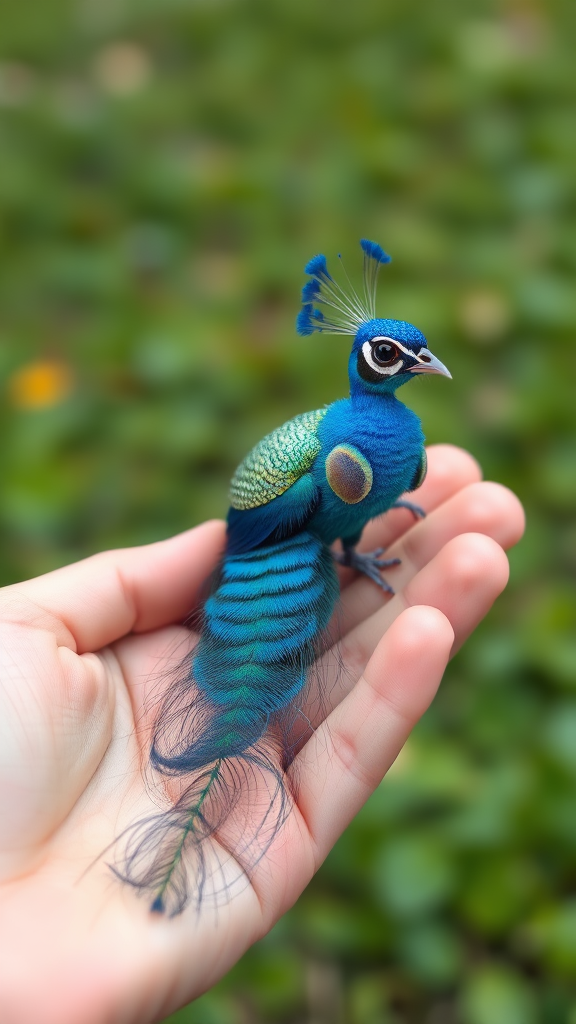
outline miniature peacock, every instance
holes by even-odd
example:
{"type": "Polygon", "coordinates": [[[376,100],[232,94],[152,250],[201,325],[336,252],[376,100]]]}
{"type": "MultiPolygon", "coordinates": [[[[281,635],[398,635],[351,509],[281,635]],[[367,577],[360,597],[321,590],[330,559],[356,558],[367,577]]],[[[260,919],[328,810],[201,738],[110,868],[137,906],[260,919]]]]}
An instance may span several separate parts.
{"type": "Polygon", "coordinates": [[[356,549],[366,522],[392,508],[407,507],[418,517],[423,511],[399,497],[419,487],[426,473],[424,438],[418,417],[396,397],[397,389],[418,374],[451,374],[429,350],[423,333],[407,322],[375,317],[378,270],[391,259],[378,244],[363,239],[364,285],[361,296],[348,281],[344,289],[330,273],[324,254],[310,259],[296,328],[302,336],[313,332],[347,334],[354,337],[349,363],[350,396],[326,407],[296,416],[259,442],[237,469],[231,481],[226,551],[202,611],[199,640],[164,699],[155,724],[150,757],[155,772],[178,778],[181,788],[174,806],[133,827],[124,837],[123,862],[117,874],[152,897],[151,910],[178,914],[194,891],[198,904],[210,887],[227,889],[231,871],[222,863],[222,849],[247,876],[281,826],[287,812],[286,773],[298,744],[295,734],[313,664],[323,644],[340,590],[334,561],[365,574],[387,593],[394,592],[381,572],[398,561],[382,559],[383,550],[362,554],[356,549]],[[186,869],[186,851],[195,852],[194,868],[186,869]],[[339,539],[343,551],[334,554],[330,546],[339,539]]]}

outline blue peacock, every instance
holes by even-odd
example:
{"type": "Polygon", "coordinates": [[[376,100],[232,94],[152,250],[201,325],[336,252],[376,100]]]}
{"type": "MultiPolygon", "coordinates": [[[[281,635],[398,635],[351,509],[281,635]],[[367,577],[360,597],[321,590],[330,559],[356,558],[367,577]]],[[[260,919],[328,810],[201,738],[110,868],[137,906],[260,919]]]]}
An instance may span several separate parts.
{"type": "Polygon", "coordinates": [[[347,277],[345,288],[330,274],[324,254],[308,261],[297,330],[303,336],[315,332],[353,335],[349,362],[350,396],[323,408],[296,416],[260,441],[240,464],[231,481],[226,550],[201,613],[199,640],[161,703],[152,738],[150,758],[153,771],[179,780],[179,796],[172,807],[136,824],[123,836],[121,863],[114,868],[119,876],[150,896],[152,911],[178,914],[192,896],[199,903],[208,891],[227,890],[230,872],[222,851],[248,876],[284,821],[288,809],[286,771],[299,744],[297,728],[315,660],[323,648],[339,592],[335,561],[366,575],[385,592],[394,592],[381,572],[398,561],[382,559],[383,550],[362,554],[356,549],[366,522],[390,509],[404,506],[420,517],[423,510],[399,497],[419,487],[427,473],[424,440],[419,418],[396,397],[397,389],[419,374],[451,374],[430,351],[423,333],[407,322],[375,317],[378,270],[391,259],[377,243],[363,239],[364,268],[362,293],[356,291],[347,277]],[[330,546],[339,539],[342,551],[334,554],[330,546]]]}

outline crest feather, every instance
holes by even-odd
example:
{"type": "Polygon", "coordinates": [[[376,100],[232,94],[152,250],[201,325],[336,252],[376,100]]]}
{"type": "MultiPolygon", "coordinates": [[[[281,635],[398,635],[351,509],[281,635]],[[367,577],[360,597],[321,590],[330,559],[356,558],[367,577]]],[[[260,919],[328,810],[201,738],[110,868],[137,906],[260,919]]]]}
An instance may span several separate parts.
{"type": "Polygon", "coordinates": [[[367,239],[361,239],[360,242],[361,247],[365,255],[381,264],[385,264],[390,262],[391,258],[382,248],[379,244],[367,239]]]}
{"type": "Polygon", "coordinates": [[[359,296],[342,265],[346,278],[347,288],[343,288],[329,273],[325,254],[318,254],[310,259],[305,267],[305,273],[310,275],[311,280],[307,281],[302,290],[302,308],[297,318],[296,324],[298,333],[305,336],[318,332],[355,335],[362,324],[375,317],[375,305],[378,273],[381,265],[390,262],[391,258],[378,243],[361,238],[360,245],[364,255],[363,277],[364,289],[363,297],[359,296]],[[328,315],[318,308],[316,304],[328,307],[333,311],[328,315]]]}
{"type": "Polygon", "coordinates": [[[327,261],[325,255],[319,254],[309,260],[305,267],[305,273],[321,278],[323,277],[329,280],[332,280],[327,268],[327,261]]]}

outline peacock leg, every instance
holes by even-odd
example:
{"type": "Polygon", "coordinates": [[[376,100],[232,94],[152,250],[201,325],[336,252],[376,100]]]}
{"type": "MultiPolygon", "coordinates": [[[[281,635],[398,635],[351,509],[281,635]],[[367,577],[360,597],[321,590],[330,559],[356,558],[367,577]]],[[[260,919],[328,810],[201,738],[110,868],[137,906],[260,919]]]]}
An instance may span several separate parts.
{"type": "Polygon", "coordinates": [[[390,507],[393,509],[403,508],[408,510],[413,513],[414,517],[418,520],[426,517],[426,512],[419,506],[411,502],[404,500],[398,500],[390,507]]]}
{"type": "Polygon", "coordinates": [[[397,558],[385,560],[380,557],[384,552],[385,548],[379,548],[371,552],[364,553],[358,552],[354,547],[350,547],[343,543],[343,553],[333,552],[333,557],[337,563],[356,570],[369,578],[388,594],[395,594],[394,590],[381,575],[381,570],[400,564],[401,560],[397,558]]]}

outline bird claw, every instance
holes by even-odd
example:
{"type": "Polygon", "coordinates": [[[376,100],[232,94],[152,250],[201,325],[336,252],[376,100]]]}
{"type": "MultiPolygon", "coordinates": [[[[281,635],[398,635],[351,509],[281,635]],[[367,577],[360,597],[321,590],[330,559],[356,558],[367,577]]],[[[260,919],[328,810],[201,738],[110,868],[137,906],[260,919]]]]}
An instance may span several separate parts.
{"type": "Polygon", "coordinates": [[[379,557],[385,552],[383,547],[367,553],[361,553],[350,547],[341,553],[334,553],[334,558],[338,564],[351,568],[366,576],[387,593],[394,595],[394,590],[381,575],[381,570],[400,564],[401,560],[397,558],[383,560],[379,557]]]}

